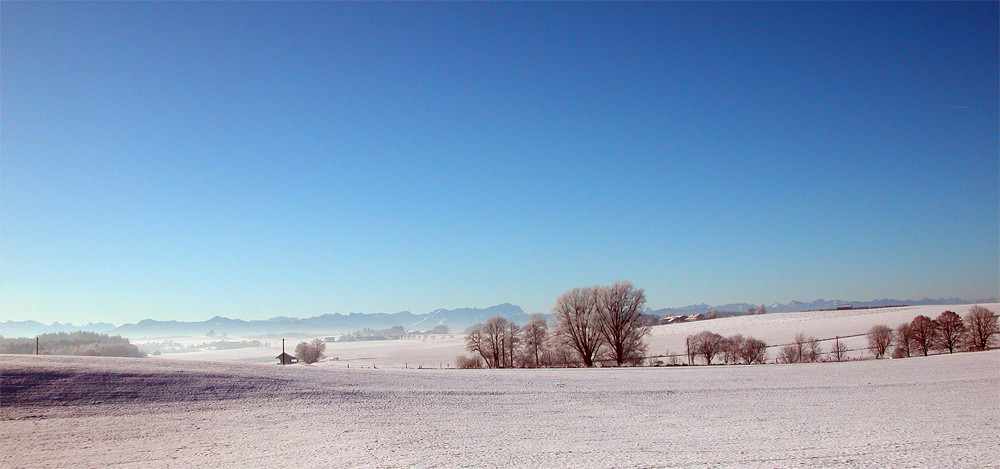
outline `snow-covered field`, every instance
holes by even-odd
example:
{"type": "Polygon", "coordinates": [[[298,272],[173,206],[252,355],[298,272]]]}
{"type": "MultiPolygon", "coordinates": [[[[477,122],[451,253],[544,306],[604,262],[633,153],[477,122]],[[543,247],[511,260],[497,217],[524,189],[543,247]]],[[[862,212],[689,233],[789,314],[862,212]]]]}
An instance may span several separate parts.
{"type": "Polygon", "coordinates": [[[0,468],[72,467],[596,467],[998,467],[997,443],[1000,439],[1000,351],[893,360],[761,366],[508,370],[351,369],[169,360],[0,355],[0,468]]]}
{"type": "MultiPolygon", "coordinates": [[[[934,305],[890,308],[784,313],[733,317],[653,327],[648,340],[650,355],[685,354],[685,337],[707,330],[727,336],[739,333],[755,337],[773,345],[788,343],[799,332],[821,339],[864,333],[874,325],[883,324],[894,328],[901,323],[911,321],[916,315],[927,315],[933,319],[947,309],[964,316],[972,305],[934,305]]],[[[402,368],[407,367],[448,367],[459,354],[467,354],[462,334],[437,335],[423,340],[413,339],[364,342],[328,342],[326,353],[328,357],[319,366],[356,367],[402,368]]],[[[271,339],[271,346],[218,351],[210,350],[186,353],[164,354],[162,358],[197,360],[272,363],[281,351],[281,341],[271,339]]],[[[848,348],[862,349],[867,345],[864,336],[842,340],[848,348]]],[[[292,353],[298,340],[288,340],[287,351],[292,353]]],[[[1000,304],[983,304],[989,309],[1000,313],[1000,304]]],[[[777,354],[777,349],[769,349],[769,359],[773,360],[777,354]]],[[[865,352],[850,352],[849,357],[861,357],[865,352]]],[[[831,350],[831,342],[821,344],[826,351],[831,350]]]]}
{"type": "MultiPolygon", "coordinates": [[[[654,327],[647,341],[649,345],[649,354],[685,354],[685,337],[707,330],[726,336],[737,334],[749,335],[765,341],[770,345],[789,343],[797,333],[822,339],[866,333],[874,325],[880,324],[895,328],[919,315],[924,315],[933,319],[948,309],[964,317],[973,305],[961,305],[934,305],[831,311],[794,312],[732,317],[654,327]]],[[[864,349],[867,345],[867,339],[861,336],[841,340],[850,349],[864,349]]],[[[980,305],[1000,314],[999,305],[995,303],[980,305]]],[[[777,353],[777,349],[769,349],[769,360],[773,361],[777,353]]],[[[867,353],[863,351],[849,353],[849,357],[861,357],[867,353]]],[[[822,342],[824,351],[830,351],[832,342],[822,342]]]]}

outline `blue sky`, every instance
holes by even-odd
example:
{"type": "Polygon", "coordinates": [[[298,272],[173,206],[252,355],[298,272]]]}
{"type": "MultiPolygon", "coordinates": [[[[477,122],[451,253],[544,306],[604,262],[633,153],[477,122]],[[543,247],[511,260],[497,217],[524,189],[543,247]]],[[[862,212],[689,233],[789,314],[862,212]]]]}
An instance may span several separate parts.
{"type": "Polygon", "coordinates": [[[543,313],[569,288],[626,279],[645,289],[652,308],[698,303],[768,303],[794,300],[996,296],[1000,287],[1000,172],[998,168],[998,3],[230,3],[3,3],[1,8],[0,319],[131,322],[144,318],[198,320],[220,315],[245,319],[355,312],[398,312],[512,303],[543,313]]]}

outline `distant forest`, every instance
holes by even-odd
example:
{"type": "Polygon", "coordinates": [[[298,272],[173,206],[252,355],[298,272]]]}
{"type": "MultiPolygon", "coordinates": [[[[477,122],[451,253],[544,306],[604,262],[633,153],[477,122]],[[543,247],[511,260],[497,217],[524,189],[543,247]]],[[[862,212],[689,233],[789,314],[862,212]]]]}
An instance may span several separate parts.
{"type": "MultiPolygon", "coordinates": [[[[38,335],[39,354],[52,355],[104,356],[109,357],[146,357],[145,353],[141,351],[126,338],[90,332],[78,331],[69,333],[63,332],[38,335]]],[[[36,354],[36,338],[5,338],[0,335],[0,354],[36,354]]]]}

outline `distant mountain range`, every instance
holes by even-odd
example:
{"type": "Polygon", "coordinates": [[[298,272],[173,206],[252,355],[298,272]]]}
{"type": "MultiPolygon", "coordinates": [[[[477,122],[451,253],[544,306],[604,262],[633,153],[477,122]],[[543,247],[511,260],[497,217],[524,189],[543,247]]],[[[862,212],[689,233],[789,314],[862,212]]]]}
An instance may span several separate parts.
{"type": "MultiPolygon", "coordinates": [[[[401,326],[408,330],[428,330],[438,325],[447,325],[452,333],[461,333],[468,327],[494,316],[502,316],[521,325],[530,318],[519,306],[505,303],[485,308],[438,309],[429,313],[417,314],[406,311],[390,314],[327,314],[306,318],[298,318],[281,316],[263,320],[242,320],[217,316],[205,321],[161,321],[149,319],[119,326],[103,322],[86,324],[81,326],[56,322],[46,325],[36,321],[0,321],[0,337],[30,337],[45,333],[82,331],[115,334],[131,338],[144,338],[182,336],[206,336],[211,330],[215,335],[252,336],[291,334],[325,335],[346,333],[366,328],[379,329],[401,326]]],[[[972,301],[956,298],[925,299],[919,300],[878,299],[870,301],[816,300],[808,302],[795,301],[765,305],[769,312],[793,312],[826,309],[834,309],[838,306],[849,304],[856,308],[896,305],[940,305],[983,303],[998,303],[997,297],[972,301]]],[[[646,313],[660,316],[689,315],[716,310],[722,312],[742,312],[757,306],[745,302],[714,306],[703,304],[654,310],[647,308],[646,313]]]]}
{"type": "Polygon", "coordinates": [[[204,336],[210,333],[214,335],[255,336],[290,334],[303,334],[318,335],[346,333],[366,328],[375,329],[385,329],[395,326],[401,326],[408,330],[428,330],[438,325],[447,325],[451,332],[461,333],[468,327],[494,316],[502,316],[517,323],[526,323],[530,317],[518,306],[506,303],[485,308],[461,308],[452,310],[440,309],[424,314],[416,314],[406,311],[390,314],[326,314],[308,318],[278,317],[262,320],[242,320],[217,316],[205,321],[162,321],[149,319],[116,327],[107,323],[91,323],[81,326],[58,322],[48,325],[33,321],[8,321],[0,323],[0,335],[7,337],[29,337],[45,333],[75,331],[79,330],[120,335],[131,338],[141,338],[184,336],[204,336]]]}
{"type": "MultiPolygon", "coordinates": [[[[765,305],[768,312],[793,312],[834,309],[843,305],[850,305],[854,308],[866,308],[899,305],[942,305],[988,303],[998,303],[998,297],[973,300],[969,300],[958,298],[944,298],[934,299],[926,298],[919,300],[878,299],[869,301],[859,301],[831,300],[819,299],[807,302],[797,301],[791,301],[787,304],[777,303],[765,305]]],[[[714,310],[721,312],[744,312],[749,308],[757,308],[760,304],[738,303],[714,306],[706,304],[700,304],[654,310],[647,308],[647,314],[666,316],[679,315],[689,315],[701,313],[707,313],[714,310]]]]}

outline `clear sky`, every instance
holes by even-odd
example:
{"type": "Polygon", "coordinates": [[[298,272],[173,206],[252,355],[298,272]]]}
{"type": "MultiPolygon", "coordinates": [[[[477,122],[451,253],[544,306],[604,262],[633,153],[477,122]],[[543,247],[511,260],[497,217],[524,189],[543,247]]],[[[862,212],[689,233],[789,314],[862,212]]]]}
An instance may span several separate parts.
{"type": "Polygon", "coordinates": [[[628,279],[647,292],[649,307],[799,300],[996,296],[1000,287],[1000,172],[998,168],[998,3],[977,3],[248,3],[1,3],[2,156],[0,175],[0,320],[133,322],[144,318],[200,320],[219,315],[249,319],[330,313],[414,311],[514,303],[531,312],[548,312],[559,294],[572,287],[628,279]]]}

